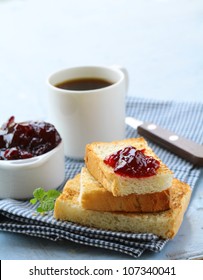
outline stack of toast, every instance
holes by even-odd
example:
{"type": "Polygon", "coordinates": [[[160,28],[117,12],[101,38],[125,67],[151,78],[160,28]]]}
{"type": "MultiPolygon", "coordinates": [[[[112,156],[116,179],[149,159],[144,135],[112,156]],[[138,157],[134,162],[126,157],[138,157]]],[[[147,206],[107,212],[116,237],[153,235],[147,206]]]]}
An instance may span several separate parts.
{"type": "MultiPolygon", "coordinates": [[[[173,177],[173,173],[156,155],[148,145],[144,138],[132,138],[108,143],[98,142],[91,143],[86,146],[85,161],[86,166],[82,168],[81,172],[72,179],[67,181],[62,193],[57,199],[55,204],[54,215],[56,219],[69,221],[92,227],[122,232],[147,233],[153,233],[165,239],[172,238],[176,235],[182,222],[184,214],[188,206],[191,194],[191,188],[185,183],[181,182],[173,177]],[[110,166],[106,163],[106,159],[115,154],[119,151],[123,151],[127,147],[133,147],[140,151],[148,158],[155,160],[159,165],[152,176],[130,176],[117,173],[114,168],[110,166]]],[[[142,166],[142,169],[148,170],[148,166],[142,166]]],[[[143,165],[142,161],[138,164],[143,165]]]]}

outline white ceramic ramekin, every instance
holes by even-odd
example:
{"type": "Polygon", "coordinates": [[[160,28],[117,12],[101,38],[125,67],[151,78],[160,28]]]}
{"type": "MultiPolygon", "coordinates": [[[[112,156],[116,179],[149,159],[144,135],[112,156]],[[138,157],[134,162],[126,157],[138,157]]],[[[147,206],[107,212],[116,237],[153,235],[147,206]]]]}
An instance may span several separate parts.
{"type": "Polygon", "coordinates": [[[19,199],[23,199],[32,198],[34,189],[41,187],[46,190],[53,189],[57,187],[64,182],[65,174],[65,169],[64,154],[63,141],[59,145],[52,150],[42,155],[35,157],[27,159],[19,160],[0,160],[0,199],[7,198],[19,199]]]}

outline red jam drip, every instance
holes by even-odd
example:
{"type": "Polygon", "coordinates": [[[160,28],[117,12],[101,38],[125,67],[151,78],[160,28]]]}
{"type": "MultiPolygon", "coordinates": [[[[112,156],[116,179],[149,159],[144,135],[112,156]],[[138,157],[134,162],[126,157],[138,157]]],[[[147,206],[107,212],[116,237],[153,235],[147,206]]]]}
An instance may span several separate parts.
{"type": "Polygon", "coordinates": [[[34,121],[19,123],[15,123],[14,117],[11,117],[7,123],[3,124],[0,130],[0,160],[9,160],[24,159],[33,157],[41,155],[53,149],[61,142],[61,138],[59,134],[55,128],[52,124],[41,121],[40,122],[34,121]]]}
{"type": "Polygon", "coordinates": [[[129,146],[125,148],[108,156],[104,159],[104,163],[110,166],[114,169],[114,172],[122,176],[125,176],[135,178],[139,178],[152,176],[156,174],[156,170],[158,169],[160,165],[159,161],[150,156],[146,156],[144,153],[144,149],[140,150],[136,150],[136,148],[132,146],[129,146]]]}

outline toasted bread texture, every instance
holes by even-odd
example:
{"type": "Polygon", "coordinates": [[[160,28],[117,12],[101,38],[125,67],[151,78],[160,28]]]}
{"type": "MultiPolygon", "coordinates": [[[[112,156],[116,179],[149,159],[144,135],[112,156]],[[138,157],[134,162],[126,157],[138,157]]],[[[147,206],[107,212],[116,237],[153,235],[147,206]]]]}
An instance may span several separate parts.
{"type": "Polygon", "coordinates": [[[138,194],[132,194],[125,196],[113,196],[111,192],[107,191],[89,172],[85,167],[81,169],[80,185],[80,189],[79,202],[82,207],[86,209],[101,211],[108,211],[112,212],[112,211],[135,212],[155,212],[167,210],[170,208],[170,188],[167,189],[161,192],[155,193],[136,195],[138,194]]]}
{"type": "Polygon", "coordinates": [[[87,145],[85,155],[85,164],[92,176],[102,184],[104,188],[110,192],[115,196],[123,196],[128,195],[133,193],[140,194],[152,193],[157,192],[161,192],[167,189],[171,186],[173,178],[173,173],[156,155],[148,145],[144,138],[132,138],[108,143],[104,142],[95,142],[87,145]],[[123,149],[128,146],[132,146],[139,150],[145,149],[144,155],[151,156],[160,162],[160,165],[155,175],[147,177],[139,178],[133,178],[126,176],[122,176],[115,173],[112,167],[104,163],[104,159],[111,154],[123,149]]]}
{"type": "Polygon", "coordinates": [[[156,213],[137,213],[115,212],[104,212],[84,209],[80,204],[78,199],[80,192],[80,173],[73,179],[69,180],[64,188],[63,192],[57,199],[55,205],[54,214],[55,218],[64,221],[71,221],[82,225],[104,229],[108,230],[139,233],[153,233],[165,239],[172,239],[177,233],[181,224],[191,196],[191,189],[187,184],[183,183],[176,179],[174,179],[171,187],[171,193],[172,197],[171,204],[171,208],[172,209],[156,213]]]}

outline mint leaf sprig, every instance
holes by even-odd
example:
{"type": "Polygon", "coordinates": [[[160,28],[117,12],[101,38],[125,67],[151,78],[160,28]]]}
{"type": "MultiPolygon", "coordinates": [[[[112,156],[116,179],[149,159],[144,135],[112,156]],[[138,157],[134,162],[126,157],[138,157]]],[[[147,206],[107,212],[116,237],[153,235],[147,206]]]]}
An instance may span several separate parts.
{"type": "Polygon", "coordinates": [[[46,191],[42,188],[38,188],[34,190],[33,195],[35,197],[30,200],[30,203],[34,205],[35,204],[38,202],[39,202],[39,207],[35,210],[38,212],[43,214],[54,209],[55,200],[57,199],[57,198],[61,193],[55,189],[46,191]]]}

